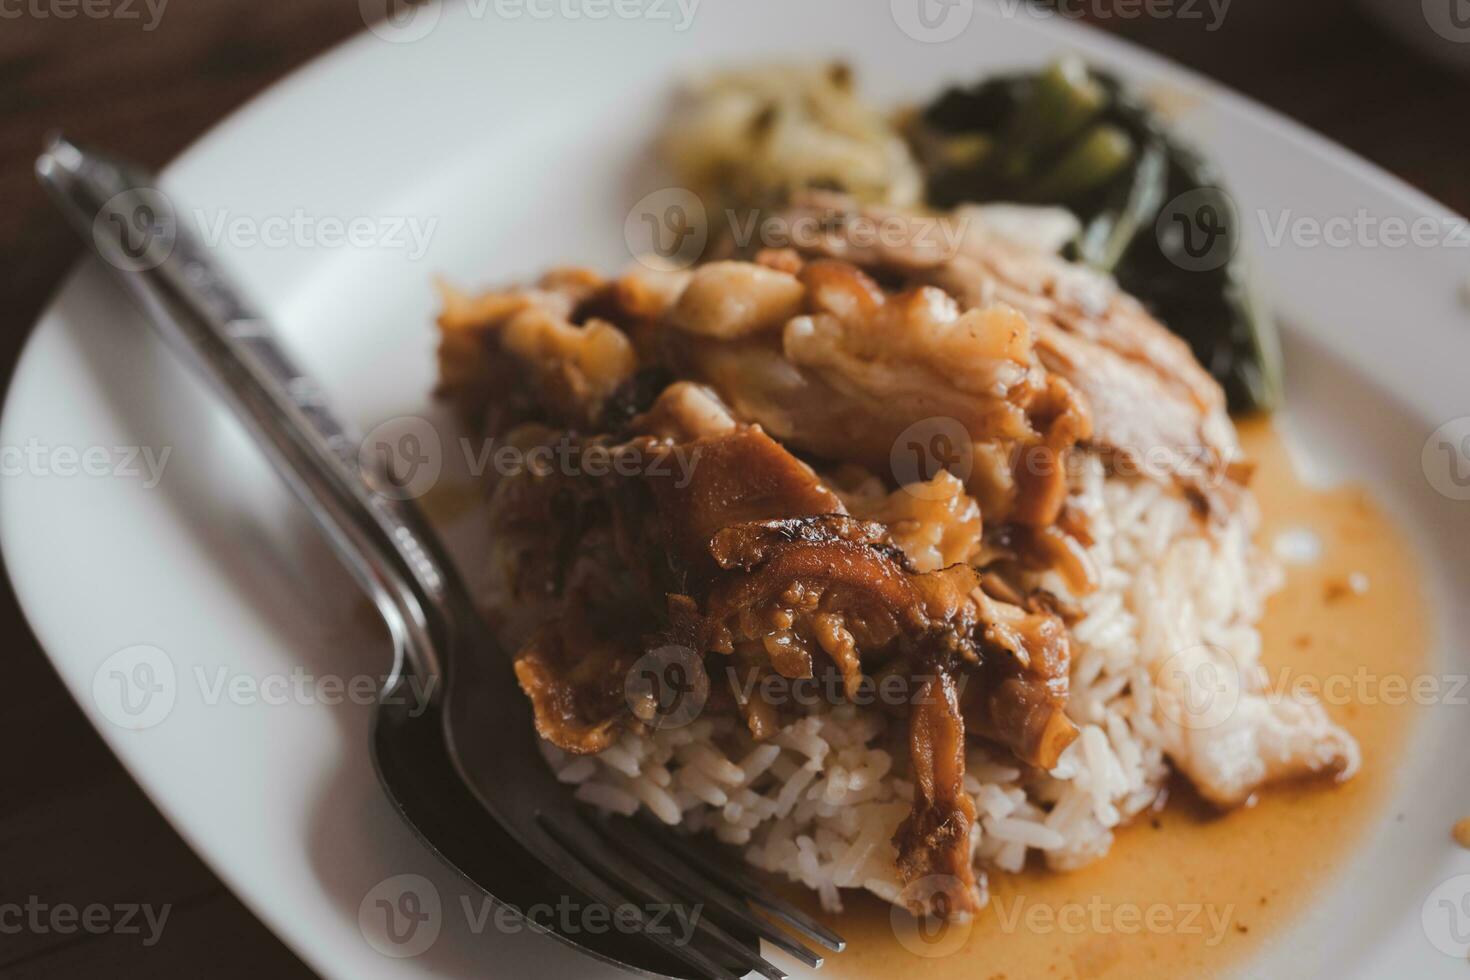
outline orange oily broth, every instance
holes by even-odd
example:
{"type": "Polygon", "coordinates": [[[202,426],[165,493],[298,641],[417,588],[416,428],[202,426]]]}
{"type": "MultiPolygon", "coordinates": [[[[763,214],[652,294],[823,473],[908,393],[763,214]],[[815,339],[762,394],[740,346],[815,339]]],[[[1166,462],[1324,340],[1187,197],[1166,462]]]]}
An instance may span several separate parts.
{"type": "MultiPolygon", "coordinates": [[[[1358,776],[1338,786],[1326,781],[1267,788],[1255,807],[1217,816],[1177,781],[1169,806],[1120,830],[1109,857],[1081,871],[1061,875],[1033,867],[1019,875],[991,875],[992,903],[969,924],[941,928],[969,931],[956,952],[921,957],[896,939],[889,907],[867,893],[844,892],[845,913],[824,918],[849,938],[848,952],[831,956],[825,973],[846,978],[888,978],[919,970],[927,980],[1051,977],[1168,978],[1220,974],[1285,928],[1351,852],[1353,843],[1377,822],[1393,818],[1387,809],[1393,759],[1405,743],[1418,709],[1396,689],[1382,685],[1373,703],[1342,704],[1349,698],[1334,696],[1327,709],[1362,745],[1364,761],[1358,776]]],[[[1284,446],[1267,422],[1248,422],[1240,433],[1249,455],[1258,465],[1252,484],[1263,511],[1262,546],[1284,529],[1309,528],[1322,538],[1324,554],[1315,564],[1288,566],[1286,585],[1270,602],[1263,624],[1264,659],[1274,682],[1289,664],[1292,678],[1352,677],[1360,669],[1371,675],[1415,679],[1426,667],[1428,613],[1411,547],[1362,489],[1351,487],[1318,491],[1297,480],[1284,446]],[[1368,575],[1369,589],[1359,595],[1348,585],[1355,572],[1368,575]]],[[[941,932],[918,945],[937,954],[959,937],[941,932]]]]}

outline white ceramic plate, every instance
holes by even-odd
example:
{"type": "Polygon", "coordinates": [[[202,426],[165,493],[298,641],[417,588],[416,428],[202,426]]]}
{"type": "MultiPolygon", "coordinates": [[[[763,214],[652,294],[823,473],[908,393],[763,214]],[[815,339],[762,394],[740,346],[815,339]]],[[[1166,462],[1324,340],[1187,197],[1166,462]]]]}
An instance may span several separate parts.
{"type": "MultiPolygon", "coordinates": [[[[164,185],[177,201],[262,231],[299,213],[310,230],[273,245],[226,240],[219,256],[277,320],[288,342],[346,415],[365,429],[386,418],[431,411],[433,275],[467,283],[507,280],[569,257],[614,268],[628,261],[623,219],[648,184],[647,144],[675,78],[722,61],[843,54],[855,64],[868,94],[896,103],[999,68],[1033,66],[1067,49],[1180,97],[1183,125],[1221,162],[1243,208],[1276,216],[1454,220],[1444,209],[1345,152],[1188,73],[1104,36],[1021,12],[1015,3],[934,5],[920,21],[913,0],[874,3],[761,0],[698,4],[689,23],[673,0],[640,0],[643,18],[620,19],[617,7],[570,3],[583,19],[537,17],[551,5],[488,4],[424,10],[382,36],[365,32],[230,118],[168,170],[164,185]],[[435,222],[425,255],[400,247],[331,247],[323,220],[366,216],[386,236],[388,215],[435,222]]],[[[315,687],[293,695],[294,677],[377,675],[388,665],[387,643],[303,515],[232,421],[157,342],[90,263],[64,284],[23,355],[0,427],[4,447],[38,447],[36,459],[2,483],[0,529],[6,562],[35,631],[79,703],[163,812],[245,902],[317,971],[334,976],[596,976],[604,972],[549,939],[476,929],[460,908],[469,891],[419,845],[382,798],[366,755],[369,707],[315,687]],[[442,907],[432,942],[412,957],[389,958],[360,926],[406,879],[422,875],[442,907]],[[161,483],[125,475],[123,446],[171,447],[161,483]],[[111,476],[63,476],[66,448],[101,447],[111,476]],[[149,682],[158,694],[140,716],[126,713],[118,677],[149,682]]],[[[1271,242],[1253,219],[1249,243],[1272,301],[1289,323],[1291,422],[1305,459],[1323,476],[1367,480],[1416,535],[1436,594],[1437,672],[1465,672],[1470,609],[1445,599],[1470,593],[1468,505],[1432,490],[1420,454],[1437,425],[1470,414],[1470,313],[1462,302],[1470,249],[1353,243],[1340,247],[1271,242]]],[[[1466,963],[1437,949],[1454,925],[1470,940],[1469,854],[1449,843],[1449,824],[1470,812],[1470,708],[1433,708],[1400,766],[1402,792],[1367,845],[1344,855],[1341,881],[1251,971],[1259,975],[1464,977],[1466,963]]]]}

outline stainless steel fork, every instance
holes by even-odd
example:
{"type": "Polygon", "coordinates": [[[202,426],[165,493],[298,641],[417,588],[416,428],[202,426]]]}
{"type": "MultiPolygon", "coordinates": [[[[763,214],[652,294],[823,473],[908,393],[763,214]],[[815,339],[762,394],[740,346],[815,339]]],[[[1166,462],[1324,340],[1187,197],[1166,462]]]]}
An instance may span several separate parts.
{"type": "Polygon", "coordinates": [[[214,384],[271,459],[377,608],[395,640],[396,660],[375,712],[371,751],[380,781],[397,808],[428,846],[487,895],[518,911],[563,898],[604,907],[604,919],[637,926],[628,932],[568,933],[527,920],[592,956],[645,975],[733,979],[755,973],[776,980],[786,975],[761,955],[760,940],[815,968],[823,959],[772,922],[779,922],[816,945],[840,952],[842,938],[687,840],[644,821],[601,817],[578,805],[545,765],[536,743],[529,706],[517,688],[510,664],[481,620],[456,569],[416,508],[380,471],[360,461],[360,440],[332,415],[320,387],[292,364],[265,319],[216,268],[151,174],[56,138],[37,161],[37,174],[69,221],[172,347],[214,384]],[[685,927],[669,928],[670,910],[685,927]]]}

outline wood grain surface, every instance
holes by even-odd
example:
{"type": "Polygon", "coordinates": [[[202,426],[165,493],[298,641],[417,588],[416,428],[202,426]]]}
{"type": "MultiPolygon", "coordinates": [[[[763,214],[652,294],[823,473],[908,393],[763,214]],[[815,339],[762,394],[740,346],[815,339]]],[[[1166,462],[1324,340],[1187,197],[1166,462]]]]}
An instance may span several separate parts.
{"type": "MultiPolygon", "coordinates": [[[[102,744],[62,687],[23,621],[7,581],[0,596],[6,707],[0,714],[0,973],[7,977],[287,977],[311,975],[223,886],[172,830],[102,744]],[[139,935],[23,928],[13,931],[4,909],[30,902],[47,906],[140,903],[172,909],[158,942],[146,946],[139,935]]],[[[0,0],[0,262],[6,270],[0,360],[7,383],[30,326],[79,251],[41,196],[30,169],[46,133],[55,129],[155,166],[162,165],[223,116],[310,58],[364,27],[355,0],[298,0],[265,4],[236,0],[172,0],[154,21],[142,0],[97,0],[113,16],[85,17],[75,0],[0,0]]],[[[1427,65],[1341,0],[1235,0],[1216,31],[1197,20],[1119,16],[1123,0],[1073,0],[1067,8],[1275,107],[1378,163],[1463,214],[1470,211],[1470,79],[1427,65]]]]}

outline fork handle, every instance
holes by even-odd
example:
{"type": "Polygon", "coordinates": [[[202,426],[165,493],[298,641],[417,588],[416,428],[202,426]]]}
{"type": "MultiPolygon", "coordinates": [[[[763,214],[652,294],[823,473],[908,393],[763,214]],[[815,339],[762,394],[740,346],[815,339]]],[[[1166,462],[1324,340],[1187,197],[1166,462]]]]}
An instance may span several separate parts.
{"type": "Polygon", "coordinates": [[[442,673],[433,632],[443,627],[448,593],[458,586],[449,563],[414,504],[392,497],[381,474],[360,464],[358,437],[333,414],[319,385],[299,369],[280,346],[269,323],[217,267],[146,171],[56,138],[36,162],[37,175],[76,232],[94,250],[165,340],[220,392],[327,535],[342,560],[376,604],[416,671],[433,678],[442,673]]]}

